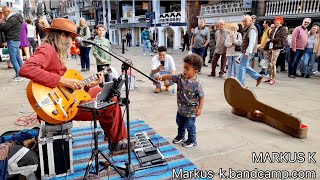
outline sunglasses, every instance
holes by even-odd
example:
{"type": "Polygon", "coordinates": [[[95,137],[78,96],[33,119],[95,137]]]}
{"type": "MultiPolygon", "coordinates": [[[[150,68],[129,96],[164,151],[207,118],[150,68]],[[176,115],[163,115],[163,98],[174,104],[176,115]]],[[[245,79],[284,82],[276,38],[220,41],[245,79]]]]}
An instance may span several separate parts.
{"type": "Polygon", "coordinates": [[[71,38],[73,42],[76,38],[70,33],[67,33],[66,35],[67,37],[71,37],[71,38]]]}

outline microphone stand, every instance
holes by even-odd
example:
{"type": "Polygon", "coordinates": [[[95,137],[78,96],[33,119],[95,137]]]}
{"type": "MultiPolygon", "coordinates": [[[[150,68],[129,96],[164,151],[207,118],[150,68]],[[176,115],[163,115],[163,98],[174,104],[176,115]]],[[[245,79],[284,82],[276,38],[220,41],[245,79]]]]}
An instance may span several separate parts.
{"type": "Polygon", "coordinates": [[[129,119],[130,121],[129,104],[129,89],[128,84],[129,86],[128,79],[128,69],[131,68],[135,70],[147,78],[151,81],[155,83],[158,83],[158,81],[157,81],[134,67],[133,66],[131,63],[130,65],[127,59],[127,61],[123,60],[112,54],[102,47],[96,43],[92,41],[83,40],[84,43],[92,44],[110,55],[121,62],[122,62],[122,70],[124,70],[125,80],[125,89],[126,99],[125,104],[126,108],[127,128],[127,134],[128,146],[127,150],[128,156],[128,162],[125,163],[125,167],[117,167],[117,168],[122,170],[125,171],[125,175],[128,179],[129,178],[133,175],[134,175],[135,171],[134,167],[131,163],[131,151],[130,144],[131,146],[130,139],[130,124],[129,119]]]}

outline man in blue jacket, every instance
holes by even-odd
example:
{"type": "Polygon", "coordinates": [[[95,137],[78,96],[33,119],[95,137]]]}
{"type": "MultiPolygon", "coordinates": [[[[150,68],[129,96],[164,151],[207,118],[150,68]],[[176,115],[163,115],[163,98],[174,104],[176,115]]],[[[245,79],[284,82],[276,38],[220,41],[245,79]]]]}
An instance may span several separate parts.
{"type": "Polygon", "coordinates": [[[145,49],[148,48],[150,55],[153,56],[153,54],[151,50],[150,34],[149,30],[148,32],[148,27],[146,27],[142,32],[141,36],[143,44],[143,55],[145,55],[145,49]]]}
{"type": "Polygon", "coordinates": [[[13,80],[14,81],[21,81],[24,79],[18,75],[20,69],[23,63],[21,59],[19,50],[20,44],[20,37],[21,25],[23,21],[23,17],[19,14],[15,14],[10,7],[5,6],[1,8],[4,16],[4,19],[0,20],[0,31],[4,32],[6,40],[7,40],[7,45],[9,52],[10,59],[13,66],[16,74],[13,80]]]}

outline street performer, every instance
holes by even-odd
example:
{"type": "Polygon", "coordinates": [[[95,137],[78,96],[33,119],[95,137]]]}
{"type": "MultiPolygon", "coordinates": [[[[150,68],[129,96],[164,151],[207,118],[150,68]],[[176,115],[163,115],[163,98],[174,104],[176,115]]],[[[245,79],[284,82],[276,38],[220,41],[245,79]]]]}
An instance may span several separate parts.
{"type": "MultiPolygon", "coordinates": [[[[79,35],[76,32],[76,25],[68,19],[62,18],[57,18],[52,21],[51,27],[44,29],[47,33],[42,45],[36,49],[35,53],[26,61],[20,70],[19,75],[22,77],[26,77],[34,82],[50,88],[55,88],[60,83],[66,87],[76,90],[84,86],[80,80],[62,77],[67,70],[66,64],[68,51],[71,48],[73,40],[79,35]]],[[[103,130],[104,130],[105,138],[108,141],[111,154],[119,154],[127,151],[128,143],[127,138],[127,131],[123,121],[120,107],[118,104],[110,106],[105,110],[100,110],[97,117],[103,130]]],[[[91,102],[96,97],[97,93],[101,91],[101,88],[97,85],[103,82],[103,76],[99,74],[99,79],[88,84],[84,88],[91,96],[91,102]]],[[[73,120],[88,121],[92,121],[93,117],[91,112],[83,111],[80,108],[73,120]]],[[[134,142],[132,142],[130,147],[134,147],[134,142]]]]}

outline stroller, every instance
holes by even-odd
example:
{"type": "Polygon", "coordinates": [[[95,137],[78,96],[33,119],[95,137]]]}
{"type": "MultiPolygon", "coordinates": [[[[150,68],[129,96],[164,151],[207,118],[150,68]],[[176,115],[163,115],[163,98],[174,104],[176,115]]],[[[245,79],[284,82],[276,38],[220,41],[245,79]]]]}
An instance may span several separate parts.
{"type": "Polygon", "coordinates": [[[156,42],[152,41],[151,46],[151,52],[157,53],[158,51],[158,46],[156,42]]]}

